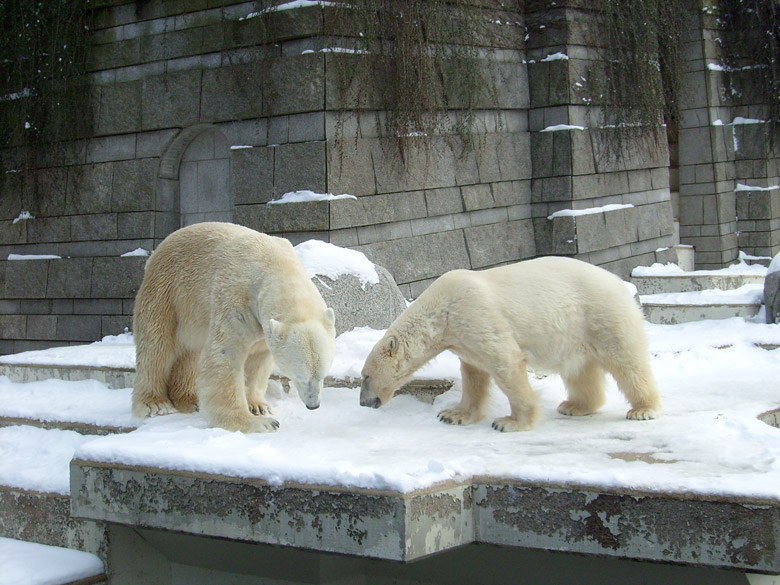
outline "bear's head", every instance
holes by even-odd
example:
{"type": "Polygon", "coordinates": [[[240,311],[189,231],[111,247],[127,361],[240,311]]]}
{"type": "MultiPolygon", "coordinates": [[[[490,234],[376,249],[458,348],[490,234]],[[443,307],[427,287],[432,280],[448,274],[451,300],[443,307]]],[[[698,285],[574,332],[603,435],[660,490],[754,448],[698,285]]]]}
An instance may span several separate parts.
{"type": "Polygon", "coordinates": [[[310,409],[318,409],[324,380],[332,364],[335,354],[335,316],[332,308],[327,308],[321,317],[293,323],[286,323],[272,319],[266,340],[275,362],[282,374],[291,380],[304,404],[310,409]]]}
{"type": "Polygon", "coordinates": [[[362,380],[360,398],[360,405],[370,407],[377,408],[389,401],[397,390],[410,378],[416,368],[411,365],[407,347],[400,343],[396,335],[389,331],[374,347],[367,358],[362,370],[362,380]]]}

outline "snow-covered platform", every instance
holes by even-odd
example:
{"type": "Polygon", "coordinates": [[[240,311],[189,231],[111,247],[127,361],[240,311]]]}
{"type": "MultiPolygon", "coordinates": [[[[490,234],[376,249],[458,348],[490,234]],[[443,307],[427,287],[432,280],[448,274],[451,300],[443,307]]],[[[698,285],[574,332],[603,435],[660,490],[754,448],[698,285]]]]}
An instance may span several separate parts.
{"type": "Polygon", "coordinates": [[[107,583],[102,561],[96,556],[92,554],[60,547],[55,547],[0,537],[0,585],[97,585],[107,583]]]}
{"type": "MultiPolygon", "coordinates": [[[[459,400],[458,361],[445,353],[425,370],[420,380],[453,379],[455,388],[434,397],[432,404],[401,395],[379,410],[360,408],[357,387],[326,387],[320,410],[308,411],[295,395],[275,384],[268,398],[282,426],[277,433],[248,435],[209,428],[201,414],[165,416],[139,424],[129,420],[130,390],[99,382],[40,380],[23,383],[0,377],[0,416],[46,421],[50,429],[17,424],[0,429],[0,525],[26,532],[16,537],[42,540],[59,525],[67,545],[109,555],[112,550],[145,551],[132,542],[154,543],[176,559],[195,541],[209,547],[243,551],[250,545],[328,555],[336,553],[367,562],[418,561],[435,553],[454,554],[479,542],[515,550],[534,549],[780,574],[780,430],[771,426],[780,403],[777,375],[780,352],[763,348],[780,346],[780,327],[735,319],[668,326],[647,324],[653,367],[665,403],[658,421],[627,421],[623,399],[611,384],[606,405],[598,414],[580,418],[563,417],[555,411],[565,392],[558,376],[532,377],[543,410],[538,424],[529,432],[503,434],[493,431],[489,422],[509,410],[505,398],[494,388],[485,421],[465,428],[440,424],[435,413],[459,400]],[[124,427],[127,432],[97,436],[60,428],[75,422],[86,425],[124,427]]],[[[132,368],[132,344],[118,340],[114,349],[107,343],[3,357],[5,366],[132,368]]],[[[340,354],[332,373],[339,379],[357,379],[362,361],[381,332],[359,331],[339,338],[340,354]]]]}
{"type": "Polygon", "coordinates": [[[734,317],[753,318],[759,314],[762,306],[764,279],[768,269],[763,265],[741,262],[725,269],[706,271],[683,271],[677,266],[656,264],[650,267],[638,267],[632,271],[631,281],[636,287],[645,317],[649,322],[659,324],[674,324],[711,319],[725,319],[734,317]]]}

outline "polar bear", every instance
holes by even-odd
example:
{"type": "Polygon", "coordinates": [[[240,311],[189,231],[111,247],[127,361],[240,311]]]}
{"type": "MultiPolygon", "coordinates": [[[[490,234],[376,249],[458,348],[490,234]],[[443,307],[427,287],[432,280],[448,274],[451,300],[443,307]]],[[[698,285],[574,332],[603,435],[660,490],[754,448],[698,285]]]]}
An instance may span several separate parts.
{"type": "Polygon", "coordinates": [[[279,427],[265,401],[266,386],[275,362],[282,374],[290,379],[309,410],[318,408],[323,381],[333,361],[335,350],[335,317],[308,276],[292,245],[286,240],[228,223],[209,222],[191,225],[169,235],[149,258],[135,304],[133,328],[136,345],[137,373],[132,396],[133,414],[139,418],[178,411],[192,412],[198,405],[213,426],[248,432],[269,432],[279,427]]]}
{"type": "Polygon", "coordinates": [[[557,409],[564,415],[586,415],[599,409],[605,401],[605,371],[611,373],[631,406],[626,418],[637,420],[652,419],[660,412],[660,399],[651,369],[641,312],[620,278],[600,268],[574,259],[562,257],[543,257],[510,265],[481,271],[455,270],[440,277],[395,320],[369,354],[363,368],[360,405],[377,408],[388,401],[394,393],[421,366],[447,348],[460,357],[463,391],[460,403],[439,413],[439,419],[450,424],[471,424],[481,419],[491,377],[510,400],[511,416],[496,419],[492,426],[499,431],[520,431],[532,427],[538,411],[537,400],[529,384],[526,366],[561,374],[569,397],[557,409]]]}

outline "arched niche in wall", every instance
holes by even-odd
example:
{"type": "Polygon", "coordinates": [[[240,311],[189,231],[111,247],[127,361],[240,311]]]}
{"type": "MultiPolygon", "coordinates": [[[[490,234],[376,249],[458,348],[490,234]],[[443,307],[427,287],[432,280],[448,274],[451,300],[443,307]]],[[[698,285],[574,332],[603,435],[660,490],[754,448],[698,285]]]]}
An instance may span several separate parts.
{"type": "Polygon", "coordinates": [[[168,145],[161,158],[160,167],[160,199],[168,199],[170,205],[164,206],[174,213],[178,212],[178,226],[171,227],[181,227],[205,221],[233,221],[233,204],[230,185],[230,148],[224,134],[213,124],[199,124],[182,129],[168,145]]]}

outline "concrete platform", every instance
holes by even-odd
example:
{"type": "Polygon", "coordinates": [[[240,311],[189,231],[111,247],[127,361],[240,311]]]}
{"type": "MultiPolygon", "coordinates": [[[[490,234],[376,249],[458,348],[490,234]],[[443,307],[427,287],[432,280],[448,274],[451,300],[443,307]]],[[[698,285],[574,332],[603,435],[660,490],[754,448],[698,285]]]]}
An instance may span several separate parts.
{"type": "Polygon", "coordinates": [[[678,275],[648,276],[632,276],[630,280],[637,288],[639,294],[644,295],[679,292],[692,292],[716,289],[721,290],[735,290],[746,284],[762,284],[765,276],[757,274],[718,274],[714,271],[710,272],[701,271],[682,273],[678,275]]]}
{"type": "Polygon", "coordinates": [[[755,317],[761,309],[761,305],[757,303],[737,303],[705,304],[686,304],[659,302],[643,297],[641,301],[641,307],[646,320],[651,323],[669,325],[698,321],[726,319],[734,317],[751,318],[755,317]]]}
{"type": "Polygon", "coordinates": [[[412,561],[474,543],[578,553],[780,574],[780,502],[707,498],[601,489],[597,486],[540,485],[510,482],[497,478],[470,478],[410,493],[304,485],[272,485],[259,481],[141,467],[109,465],[77,459],[71,463],[71,510],[74,517],[144,529],[171,531],[247,543],[269,544],[396,561],[412,561]]]}

